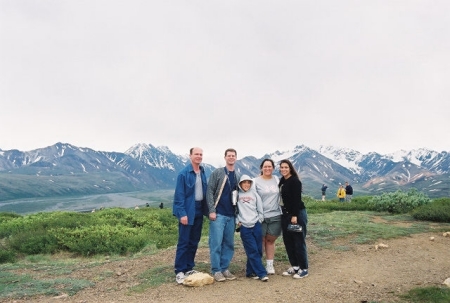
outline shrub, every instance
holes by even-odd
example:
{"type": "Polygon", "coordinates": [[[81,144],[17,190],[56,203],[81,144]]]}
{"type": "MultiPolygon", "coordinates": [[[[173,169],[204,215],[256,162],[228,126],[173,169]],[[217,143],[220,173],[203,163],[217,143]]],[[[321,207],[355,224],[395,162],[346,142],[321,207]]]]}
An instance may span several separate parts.
{"type": "MultiPolygon", "coordinates": [[[[93,213],[59,212],[40,213],[24,216],[4,216],[10,218],[0,222],[0,239],[5,239],[4,243],[12,252],[30,255],[54,253],[58,251],[65,251],[77,253],[83,255],[106,254],[123,254],[137,252],[147,245],[155,246],[159,249],[175,245],[178,237],[177,222],[170,209],[162,209],[148,208],[139,210],[118,208],[112,208],[93,213]]],[[[205,224],[203,231],[207,233],[208,224],[205,224]]]]}
{"type": "Polygon", "coordinates": [[[412,215],[415,219],[419,220],[428,221],[439,222],[450,223],[450,198],[440,198],[435,200],[430,203],[420,206],[412,211],[412,215]]]}
{"type": "Polygon", "coordinates": [[[73,230],[65,228],[55,229],[50,231],[58,240],[61,246],[67,250],[73,252],[86,256],[98,254],[125,254],[129,252],[137,252],[145,246],[146,242],[145,235],[137,229],[120,226],[101,225],[103,226],[90,226],[85,228],[81,228],[73,230]]]}
{"type": "Polygon", "coordinates": [[[20,215],[13,213],[6,212],[2,212],[1,214],[0,212],[0,223],[8,221],[15,218],[21,217],[20,215]]]}
{"type": "Polygon", "coordinates": [[[8,238],[6,242],[8,244],[9,248],[17,252],[30,255],[34,254],[47,253],[53,253],[59,250],[58,242],[56,238],[52,235],[48,233],[45,229],[39,227],[34,230],[27,230],[16,233],[8,238]]]}
{"type": "Polygon", "coordinates": [[[10,250],[5,248],[1,243],[0,245],[0,264],[7,263],[12,263],[16,261],[16,256],[14,252],[10,250]]]}
{"type": "Polygon", "coordinates": [[[385,193],[379,196],[375,196],[370,199],[367,203],[369,207],[376,211],[386,211],[392,213],[398,214],[403,213],[407,213],[420,206],[430,203],[431,199],[424,194],[413,188],[408,192],[404,192],[400,190],[395,192],[385,193]]]}
{"type": "Polygon", "coordinates": [[[374,211],[373,207],[366,202],[372,197],[364,196],[357,196],[359,197],[354,197],[350,203],[344,203],[340,202],[336,199],[324,201],[312,199],[303,199],[307,210],[308,214],[312,214],[325,213],[333,211],[374,211]]]}

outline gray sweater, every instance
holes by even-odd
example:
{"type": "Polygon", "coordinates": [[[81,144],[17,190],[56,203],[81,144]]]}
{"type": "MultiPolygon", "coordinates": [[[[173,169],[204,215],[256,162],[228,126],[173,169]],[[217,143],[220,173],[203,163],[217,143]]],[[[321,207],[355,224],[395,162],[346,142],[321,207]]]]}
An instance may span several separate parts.
{"type": "Polygon", "coordinates": [[[281,216],[282,212],[279,203],[279,199],[280,197],[278,185],[279,180],[277,176],[272,176],[272,179],[266,180],[261,176],[257,176],[254,180],[253,184],[257,192],[260,196],[263,202],[263,206],[264,218],[272,218],[277,216],[281,216]]]}
{"type": "MultiPolygon", "coordinates": [[[[223,167],[217,169],[213,171],[209,178],[207,186],[206,198],[208,206],[209,212],[210,214],[216,212],[215,203],[219,195],[220,189],[224,180],[226,176],[226,174],[224,169],[223,167]]],[[[236,180],[239,180],[239,176],[236,170],[235,171],[236,180]]]]}
{"type": "MultiPolygon", "coordinates": [[[[253,185],[248,191],[244,191],[239,184],[239,196],[237,204],[239,212],[236,218],[236,223],[241,223],[245,227],[250,228],[254,227],[255,223],[259,221],[260,222],[264,221],[262,201],[260,197],[256,192],[256,191],[253,185]]],[[[244,179],[253,182],[247,175],[243,175],[240,180],[241,183],[244,179]]]]}

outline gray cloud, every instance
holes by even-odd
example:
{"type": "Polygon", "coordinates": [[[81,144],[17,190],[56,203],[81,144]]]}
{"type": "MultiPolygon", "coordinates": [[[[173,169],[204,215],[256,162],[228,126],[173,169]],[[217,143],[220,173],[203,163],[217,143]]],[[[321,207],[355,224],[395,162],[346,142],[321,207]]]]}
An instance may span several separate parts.
{"type": "Polygon", "coordinates": [[[0,119],[4,126],[0,130],[0,148],[28,150],[53,144],[59,141],[100,150],[124,151],[133,144],[141,142],[167,146],[177,153],[185,153],[194,145],[204,147],[205,161],[221,161],[223,150],[231,146],[237,148],[241,157],[250,154],[261,156],[266,152],[289,149],[301,143],[312,147],[329,144],[365,151],[393,152],[397,150],[426,147],[440,151],[450,149],[443,139],[450,128],[447,105],[449,99],[450,57],[449,19],[445,15],[450,9],[449,1],[199,1],[165,1],[160,3],[148,1],[22,1],[2,0],[0,6],[0,119]]]}

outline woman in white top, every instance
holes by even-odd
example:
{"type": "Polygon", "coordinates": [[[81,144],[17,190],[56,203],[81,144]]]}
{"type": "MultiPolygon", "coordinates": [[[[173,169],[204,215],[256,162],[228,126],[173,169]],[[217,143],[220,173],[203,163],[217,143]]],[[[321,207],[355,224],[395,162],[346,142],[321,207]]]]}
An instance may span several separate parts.
{"type": "Polygon", "coordinates": [[[281,218],[282,212],[279,203],[279,187],[278,189],[279,178],[273,175],[273,171],[275,166],[274,161],[270,159],[264,159],[260,165],[261,175],[255,178],[254,181],[255,187],[257,192],[262,199],[264,220],[262,224],[263,249],[266,255],[266,269],[268,274],[275,274],[273,263],[275,251],[275,241],[281,234],[281,218]]]}

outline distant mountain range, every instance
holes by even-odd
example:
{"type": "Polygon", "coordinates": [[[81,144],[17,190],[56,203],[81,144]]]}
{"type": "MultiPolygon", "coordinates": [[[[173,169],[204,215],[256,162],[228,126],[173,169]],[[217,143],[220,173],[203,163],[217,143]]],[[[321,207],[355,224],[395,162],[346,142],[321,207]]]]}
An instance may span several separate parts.
{"type": "MultiPolygon", "coordinates": [[[[157,147],[150,144],[137,144],[128,149],[125,153],[96,151],[88,148],[81,148],[65,143],[58,143],[54,145],[29,151],[9,150],[0,150],[0,201],[39,197],[71,196],[174,188],[178,171],[182,169],[189,160],[185,155],[175,155],[167,146],[157,147]]],[[[356,195],[373,195],[400,189],[405,190],[414,187],[432,197],[450,196],[450,157],[448,152],[440,152],[424,149],[397,152],[393,154],[383,155],[373,152],[365,154],[349,149],[342,149],[329,146],[315,150],[300,144],[290,151],[276,151],[259,158],[248,156],[238,160],[236,166],[240,172],[255,176],[260,172],[259,165],[264,158],[270,158],[277,162],[282,159],[287,158],[291,160],[298,171],[304,186],[304,193],[316,198],[320,198],[320,188],[323,183],[328,185],[328,198],[334,197],[340,183],[349,182],[353,185],[356,195]]],[[[208,176],[216,168],[211,165],[203,163],[208,176]]]]}

